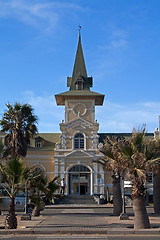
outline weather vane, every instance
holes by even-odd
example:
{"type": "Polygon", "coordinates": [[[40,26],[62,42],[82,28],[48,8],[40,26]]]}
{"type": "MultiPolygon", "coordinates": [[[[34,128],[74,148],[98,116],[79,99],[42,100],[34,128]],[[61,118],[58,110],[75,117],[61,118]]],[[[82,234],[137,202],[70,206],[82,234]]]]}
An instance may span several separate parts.
{"type": "Polygon", "coordinates": [[[78,28],[79,34],[82,29],[81,25],[79,23],[78,28]]]}

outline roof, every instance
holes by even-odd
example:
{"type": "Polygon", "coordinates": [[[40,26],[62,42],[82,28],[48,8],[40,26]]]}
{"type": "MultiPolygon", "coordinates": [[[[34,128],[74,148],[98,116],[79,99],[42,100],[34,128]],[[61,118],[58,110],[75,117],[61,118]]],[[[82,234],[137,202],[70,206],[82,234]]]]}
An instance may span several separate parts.
{"type": "Polygon", "coordinates": [[[73,70],[71,83],[70,86],[70,90],[75,90],[75,83],[79,75],[79,73],[82,77],[87,78],[87,73],[84,59],[82,47],[81,42],[81,37],[79,32],[79,38],[77,50],[76,55],[74,66],[73,70]]]}
{"type": "MultiPolygon", "coordinates": [[[[123,138],[131,138],[132,133],[98,133],[99,138],[99,142],[105,143],[104,142],[104,141],[108,135],[110,137],[123,138]]],[[[154,137],[154,133],[146,133],[145,137],[147,138],[145,139],[149,139],[148,140],[154,137]]]]}
{"type": "Polygon", "coordinates": [[[65,105],[65,100],[68,99],[78,99],[95,99],[95,105],[101,105],[103,104],[104,96],[105,95],[94,92],[90,91],[90,86],[91,88],[93,84],[92,81],[92,77],[88,77],[87,74],[84,58],[83,53],[81,42],[81,37],[79,32],[79,38],[77,50],[75,60],[72,76],[67,78],[67,86],[71,88],[70,89],[69,91],[58,94],[55,95],[57,105],[65,105]],[[81,89],[77,90],[76,91],[77,80],[81,81],[83,82],[83,86],[81,89]]]}
{"type": "Polygon", "coordinates": [[[56,101],[58,106],[59,105],[63,105],[65,104],[65,100],[68,99],[75,98],[75,96],[77,100],[79,98],[82,99],[87,99],[87,98],[91,99],[95,99],[95,105],[102,105],[103,103],[104,97],[105,95],[95,92],[88,90],[73,90],[71,91],[72,90],[68,91],[55,95],[56,101]]]}
{"type": "Polygon", "coordinates": [[[30,150],[38,150],[36,149],[43,150],[51,150],[53,151],[55,147],[55,144],[58,142],[60,142],[60,137],[61,133],[38,133],[38,134],[34,136],[35,137],[31,139],[29,148],[27,149],[30,150]],[[35,141],[39,139],[42,138],[44,142],[43,146],[39,148],[35,147],[35,141]]]}

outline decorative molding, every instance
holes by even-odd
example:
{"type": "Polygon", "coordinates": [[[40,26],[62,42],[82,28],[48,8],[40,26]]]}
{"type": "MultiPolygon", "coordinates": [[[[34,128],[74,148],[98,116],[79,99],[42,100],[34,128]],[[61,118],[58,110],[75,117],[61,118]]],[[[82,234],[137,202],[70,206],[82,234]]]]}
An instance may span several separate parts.
{"type": "Polygon", "coordinates": [[[76,116],[78,116],[79,113],[77,112],[76,107],[78,107],[79,104],[80,108],[83,108],[83,113],[80,113],[81,116],[85,115],[87,111],[87,109],[84,103],[80,102],[78,102],[78,104],[77,102],[73,108],[73,111],[76,116]]]}
{"type": "Polygon", "coordinates": [[[54,156],[48,155],[28,155],[24,158],[28,161],[28,157],[30,159],[31,158],[35,159],[34,158],[38,159],[36,158],[41,159],[54,159],[54,156]]]}
{"type": "Polygon", "coordinates": [[[76,125],[81,125],[85,127],[86,128],[88,128],[92,129],[93,127],[92,123],[88,123],[80,119],[75,119],[77,120],[70,122],[72,123],[68,123],[65,127],[67,129],[68,128],[72,128],[76,125]]]}

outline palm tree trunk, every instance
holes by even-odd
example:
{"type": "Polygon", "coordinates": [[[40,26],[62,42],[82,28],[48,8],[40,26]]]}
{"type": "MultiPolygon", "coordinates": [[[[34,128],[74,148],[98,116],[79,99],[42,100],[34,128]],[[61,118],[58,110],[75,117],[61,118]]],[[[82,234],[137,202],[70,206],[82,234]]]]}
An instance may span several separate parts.
{"type": "Polygon", "coordinates": [[[120,177],[115,177],[117,176],[113,175],[113,215],[118,216],[122,213],[122,196],[121,192],[120,177]]]}
{"type": "Polygon", "coordinates": [[[156,214],[160,214],[160,171],[159,169],[158,173],[155,174],[153,180],[153,199],[154,207],[154,211],[156,214]]]}
{"type": "Polygon", "coordinates": [[[148,215],[146,210],[145,199],[144,195],[137,195],[139,196],[133,197],[133,203],[134,219],[134,229],[146,229],[150,228],[150,224],[148,215]]]}
{"type": "Polygon", "coordinates": [[[35,208],[34,208],[32,213],[34,217],[35,216],[40,216],[40,212],[41,210],[39,206],[35,206],[35,208]]]}
{"type": "Polygon", "coordinates": [[[5,228],[10,229],[16,229],[17,227],[17,218],[15,212],[15,200],[13,196],[10,200],[9,212],[8,213],[5,220],[5,228]]]}

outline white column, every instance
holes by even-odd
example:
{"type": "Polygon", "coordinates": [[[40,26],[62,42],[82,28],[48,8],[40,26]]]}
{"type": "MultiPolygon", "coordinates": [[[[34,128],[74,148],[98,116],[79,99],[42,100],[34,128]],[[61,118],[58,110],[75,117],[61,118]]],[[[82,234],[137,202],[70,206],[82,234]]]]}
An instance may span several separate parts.
{"type": "Polygon", "coordinates": [[[88,149],[87,148],[87,142],[88,136],[85,135],[84,138],[84,150],[88,149]]]}
{"type": "Polygon", "coordinates": [[[94,194],[98,193],[98,185],[97,180],[98,168],[98,164],[96,163],[94,163],[94,194]]]}
{"type": "Polygon", "coordinates": [[[92,103],[92,111],[91,109],[92,113],[92,122],[94,122],[95,118],[95,100],[93,100],[92,103]]]}
{"type": "Polygon", "coordinates": [[[97,132],[92,132],[93,134],[93,149],[97,149],[97,132]]]}
{"type": "MultiPolygon", "coordinates": [[[[55,158],[54,163],[54,177],[57,177],[59,175],[58,172],[58,160],[59,159],[55,158]]],[[[57,188],[56,193],[58,193],[58,189],[57,188]]]]}
{"type": "Polygon", "coordinates": [[[90,189],[90,195],[93,195],[93,171],[91,171],[90,178],[90,186],[91,184],[90,189]]]}
{"type": "Polygon", "coordinates": [[[58,176],[58,160],[59,159],[55,158],[54,163],[54,175],[55,177],[58,176]]]}
{"type": "Polygon", "coordinates": [[[61,139],[61,143],[62,149],[66,149],[66,138],[65,134],[66,136],[65,132],[62,132],[62,133],[60,137],[61,139]]]}
{"type": "Polygon", "coordinates": [[[68,122],[68,120],[69,108],[68,101],[65,101],[65,122],[68,122]]]}
{"type": "Polygon", "coordinates": [[[100,193],[103,194],[104,194],[104,172],[103,165],[100,165],[100,173],[101,177],[100,188],[100,193]]]}
{"type": "Polygon", "coordinates": [[[63,157],[61,160],[61,179],[65,178],[65,162],[63,157]]]}

